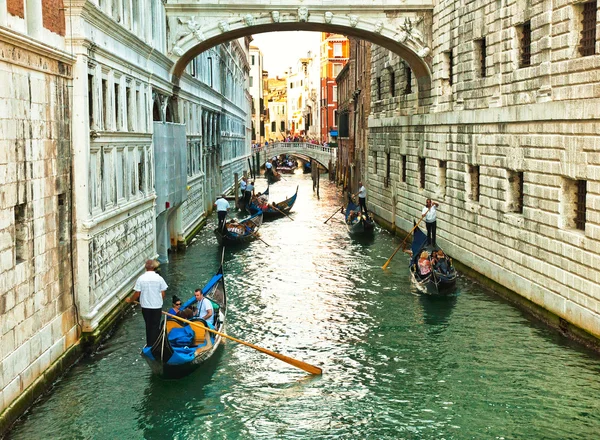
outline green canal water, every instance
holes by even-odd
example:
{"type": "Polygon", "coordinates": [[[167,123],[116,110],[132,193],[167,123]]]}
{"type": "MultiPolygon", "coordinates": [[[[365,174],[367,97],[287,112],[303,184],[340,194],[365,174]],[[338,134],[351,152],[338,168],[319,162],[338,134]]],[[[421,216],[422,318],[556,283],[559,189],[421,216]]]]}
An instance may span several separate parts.
{"type": "MultiPolygon", "coordinates": [[[[323,377],[313,377],[285,363],[235,343],[227,343],[208,364],[183,380],[166,381],[153,377],[139,352],[144,343],[143,319],[139,310],[128,315],[94,355],[81,360],[15,426],[7,437],[14,439],[402,439],[594,439],[600,437],[600,357],[565,339],[465,277],[460,278],[455,296],[439,298],[418,292],[410,282],[406,254],[398,254],[386,272],[380,268],[398,244],[398,240],[379,228],[371,243],[351,240],[340,221],[323,222],[343,200],[334,186],[322,180],[320,201],[313,193],[309,176],[296,175],[271,187],[271,200],[281,200],[300,187],[293,221],[284,218],[262,225],[261,234],[270,247],[257,240],[245,248],[225,252],[224,269],[229,299],[228,334],[322,367],[323,377]]],[[[168,298],[175,294],[186,299],[218,269],[220,254],[213,232],[214,217],[185,252],[175,255],[161,270],[169,285],[168,298]]],[[[264,189],[264,180],[258,181],[257,190],[264,189]]]]}

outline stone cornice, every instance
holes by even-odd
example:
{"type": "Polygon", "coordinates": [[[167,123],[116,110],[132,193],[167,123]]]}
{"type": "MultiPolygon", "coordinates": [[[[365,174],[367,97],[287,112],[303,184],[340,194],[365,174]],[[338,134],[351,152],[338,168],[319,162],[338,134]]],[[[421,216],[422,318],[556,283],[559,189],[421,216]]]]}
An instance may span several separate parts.
{"type": "Polygon", "coordinates": [[[75,63],[75,57],[72,55],[64,51],[50,46],[7,28],[0,26],[0,40],[18,47],[40,55],[46,57],[71,65],[75,63]]]}
{"type": "Polygon", "coordinates": [[[368,128],[379,128],[393,126],[431,125],[458,125],[512,123],[537,122],[567,121],[576,120],[600,120],[600,99],[558,101],[490,108],[409,115],[390,117],[378,117],[372,114],[368,120],[368,128]]]}
{"type": "MultiPolygon", "coordinates": [[[[69,4],[70,14],[73,16],[79,17],[88,23],[136,52],[148,60],[150,60],[162,66],[168,71],[174,63],[168,57],[159,50],[152,47],[145,41],[140,38],[115,21],[109,16],[99,9],[92,2],[85,0],[74,0],[69,4]]],[[[74,40],[79,41],[83,40],[90,41],[88,36],[80,36],[74,40]]],[[[102,49],[99,46],[96,50],[102,49]]]]}

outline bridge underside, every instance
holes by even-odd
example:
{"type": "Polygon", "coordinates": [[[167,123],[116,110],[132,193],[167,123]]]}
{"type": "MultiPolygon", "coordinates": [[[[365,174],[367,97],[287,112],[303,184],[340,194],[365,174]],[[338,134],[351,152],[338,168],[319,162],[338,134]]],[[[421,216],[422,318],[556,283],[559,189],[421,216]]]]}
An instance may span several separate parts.
{"type": "Polygon", "coordinates": [[[397,1],[381,0],[372,5],[356,0],[324,5],[322,1],[289,1],[267,7],[259,1],[222,1],[199,3],[168,3],[166,7],[169,26],[168,46],[174,66],[172,70],[173,80],[176,84],[188,63],[200,53],[214,46],[239,38],[259,33],[296,30],[338,33],[366,40],[395,52],[409,64],[417,81],[422,98],[429,93],[431,81],[431,33],[433,0],[406,0],[400,6],[397,1]]]}

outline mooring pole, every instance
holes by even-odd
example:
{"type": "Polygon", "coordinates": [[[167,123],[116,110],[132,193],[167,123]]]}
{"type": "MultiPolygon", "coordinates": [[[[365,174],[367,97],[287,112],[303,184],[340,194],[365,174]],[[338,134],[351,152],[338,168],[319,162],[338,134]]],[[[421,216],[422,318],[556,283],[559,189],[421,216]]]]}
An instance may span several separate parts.
{"type": "Polygon", "coordinates": [[[238,208],[239,186],[238,177],[238,173],[234,173],[234,189],[235,203],[235,207],[238,208]]]}

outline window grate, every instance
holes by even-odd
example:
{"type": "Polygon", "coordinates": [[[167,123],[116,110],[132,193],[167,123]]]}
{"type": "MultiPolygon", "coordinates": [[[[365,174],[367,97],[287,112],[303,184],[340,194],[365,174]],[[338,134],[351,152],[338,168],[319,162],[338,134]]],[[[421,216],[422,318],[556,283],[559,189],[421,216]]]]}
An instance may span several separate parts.
{"type": "Polygon", "coordinates": [[[523,213],[524,201],[524,174],[522,171],[517,173],[517,184],[518,196],[517,205],[515,209],[517,213],[523,213]]]}
{"type": "Polygon", "coordinates": [[[584,3],[583,8],[582,27],[579,51],[582,56],[587,56],[594,55],[596,52],[595,48],[596,42],[596,27],[597,1],[592,1],[590,2],[584,3]]]}
{"type": "Polygon", "coordinates": [[[486,75],[486,59],[487,53],[486,42],[485,38],[480,40],[479,41],[479,52],[480,60],[479,58],[480,66],[480,77],[485,77],[486,75]]]}
{"type": "Polygon", "coordinates": [[[425,166],[426,166],[425,162],[425,158],[421,158],[419,159],[420,179],[420,188],[424,189],[426,184],[426,173],[425,166]]]}
{"type": "Polygon", "coordinates": [[[407,63],[405,66],[405,77],[406,81],[405,94],[409,94],[412,93],[412,71],[409,65],[407,63]]]}
{"type": "Polygon", "coordinates": [[[576,215],[575,220],[576,228],[580,230],[585,230],[586,216],[586,204],[587,186],[587,182],[584,180],[577,180],[577,201],[575,213],[576,215]]]}
{"type": "Polygon", "coordinates": [[[451,50],[447,52],[448,68],[448,75],[449,75],[448,79],[449,85],[453,85],[453,55],[451,50]]]}
{"type": "Polygon", "coordinates": [[[470,181],[471,190],[470,197],[472,201],[478,202],[480,197],[480,170],[478,165],[474,165],[469,167],[470,181]]]}
{"type": "Polygon", "coordinates": [[[386,176],[384,180],[384,186],[387,187],[389,186],[391,178],[391,157],[390,153],[386,153],[386,176]]]}
{"type": "Polygon", "coordinates": [[[406,182],[407,178],[407,157],[406,155],[402,155],[402,182],[406,182]]]}
{"type": "Polygon", "coordinates": [[[522,27],[521,50],[521,67],[527,67],[531,65],[531,25],[529,21],[524,23],[522,27]]]}

